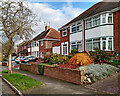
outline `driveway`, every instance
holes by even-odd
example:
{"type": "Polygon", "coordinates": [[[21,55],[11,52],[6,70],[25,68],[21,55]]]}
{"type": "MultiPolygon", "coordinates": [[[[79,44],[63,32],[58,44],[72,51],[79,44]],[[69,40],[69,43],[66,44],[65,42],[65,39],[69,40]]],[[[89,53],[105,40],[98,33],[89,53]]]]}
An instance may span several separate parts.
{"type": "Polygon", "coordinates": [[[99,94],[99,93],[90,89],[83,87],[83,86],[70,83],[60,80],[45,76],[41,75],[38,75],[25,71],[14,69],[14,72],[22,73],[23,74],[34,79],[39,80],[45,84],[46,85],[44,85],[40,87],[30,89],[26,91],[22,91],[23,94],[91,94],[90,96],[93,94],[99,94]]]}

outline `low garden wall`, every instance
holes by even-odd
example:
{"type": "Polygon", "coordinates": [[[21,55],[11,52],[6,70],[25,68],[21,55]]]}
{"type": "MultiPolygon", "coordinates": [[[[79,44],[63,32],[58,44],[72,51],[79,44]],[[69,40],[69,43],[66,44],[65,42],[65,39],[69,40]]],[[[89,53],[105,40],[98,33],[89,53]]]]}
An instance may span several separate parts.
{"type": "Polygon", "coordinates": [[[24,64],[20,64],[20,70],[28,71],[36,74],[39,74],[38,69],[38,64],[29,64],[31,65],[24,64]]]}
{"type": "Polygon", "coordinates": [[[45,76],[49,76],[55,78],[66,81],[77,84],[81,84],[81,72],[78,70],[69,69],[65,69],[57,67],[54,67],[47,65],[45,66],[44,67],[44,74],[45,76]]]}

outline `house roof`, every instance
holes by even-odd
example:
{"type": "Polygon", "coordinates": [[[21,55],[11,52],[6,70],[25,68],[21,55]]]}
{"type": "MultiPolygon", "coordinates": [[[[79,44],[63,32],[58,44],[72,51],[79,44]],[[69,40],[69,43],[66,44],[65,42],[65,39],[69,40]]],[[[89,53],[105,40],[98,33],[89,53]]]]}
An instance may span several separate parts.
{"type": "MultiPolygon", "coordinates": [[[[118,2],[107,2],[101,1],[103,2],[99,2],[94,5],[88,9],[78,16],[66,24],[60,28],[59,29],[60,31],[63,27],[67,26],[71,23],[75,22],[79,20],[81,20],[94,15],[101,12],[107,11],[111,11],[111,10],[120,6],[120,3],[118,2]]],[[[119,1],[120,1],[120,0],[116,0],[119,1]]]]}
{"type": "Polygon", "coordinates": [[[52,28],[51,28],[47,30],[42,32],[34,38],[32,39],[34,40],[47,39],[60,39],[60,33],[56,30],[52,28]]]}

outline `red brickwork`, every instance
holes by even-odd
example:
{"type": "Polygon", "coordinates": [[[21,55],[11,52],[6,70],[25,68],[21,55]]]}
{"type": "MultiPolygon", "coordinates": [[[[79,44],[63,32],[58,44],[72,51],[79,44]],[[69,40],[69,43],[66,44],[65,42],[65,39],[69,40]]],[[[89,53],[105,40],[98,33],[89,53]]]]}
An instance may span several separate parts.
{"type": "Polygon", "coordinates": [[[47,66],[44,66],[44,75],[48,76],[62,80],[73,83],[78,84],[82,84],[80,83],[81,81],[81,74],[80,76],[81,72],[78,70],[67,69],[59,68],[57,66],[57,68],[49,66],[45,65],[47,66]]]}
{"type": "Polygon", "coordinates": [[[70,53],[70,40],[69,36],[70,32],[70,29],[67,29],[67,36],[62,37],[62,31],[60,31],[60,52],[62,55],[61,44],[61,43],[66,42],[68,42],[68,56],[70,53]]]}
{"type": "Polygon", "coordinates": [[[38,64],[34,64],[28,65],[24,64],[20,64],[20,70],[28,71],[36,74],[39,74],[38,69],[38,64]]]}
{"type": "Polygon", "coordinates": [[[59,46],[60,46],[60,42],[59,41],[57,42],[52,43],[52,47],[59,46]]]}
{"type": "Polygon", "coordinates": [[[115,52],[119,52],[120,54],[120,10],[116,12],[115,11],[113,15],[114,29],[114,50],[115,52]]]}

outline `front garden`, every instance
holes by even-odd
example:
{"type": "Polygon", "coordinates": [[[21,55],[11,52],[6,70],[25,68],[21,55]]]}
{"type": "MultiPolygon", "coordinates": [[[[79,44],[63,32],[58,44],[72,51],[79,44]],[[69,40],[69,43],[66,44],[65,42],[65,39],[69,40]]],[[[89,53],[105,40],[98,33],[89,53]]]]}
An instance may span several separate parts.
{"type": "Polygon", "coordinates": [[[72,52],[73,56],[65,56],[57,54],[52,54],[44,57],[46,58],[42,59],[41,59],[36,62],[32,63],[30,63],[30,65],[21,64],[20,67],[21,65],[20,69],[23,70],[30,71],[30,72],[42,75],[44,75],[52,77],[66,81],[78,84],[91,84],[99,80],[101,80],[113,75],[117,73],[118,67],[120,64],[120,55],[117,53],[108,53],[104,51],[98,49],[97,48],[95,52],[88,53],[90,52],[82,53],[77,53],[76,50],[73,50],[72,52]],[[73,80],[70,79],[72,78],[73,80]],[[76,78],[78,79],[73,79],[76,78]],[[74,77],[75,76],[77,77],[74,77]]]}

